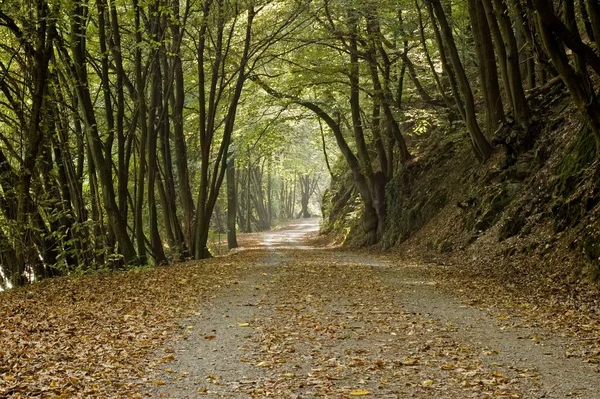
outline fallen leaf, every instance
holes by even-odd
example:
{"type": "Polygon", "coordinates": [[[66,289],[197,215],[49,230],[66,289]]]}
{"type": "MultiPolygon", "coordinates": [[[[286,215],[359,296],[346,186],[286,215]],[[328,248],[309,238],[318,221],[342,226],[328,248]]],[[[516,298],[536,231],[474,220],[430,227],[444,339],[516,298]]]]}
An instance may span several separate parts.
{"type": "Polygon", "coordinates": [[[372,393],[365,389],[354,389],[356,390],[352,390],[349,395],[352,396],[363,396],[372,395],[370,394],[372,393]]]}
{"type": "Polygon", "coordinates": [[[255,366],[260,367],[270,367],[271,365],[271,363],[267,361],[262,361],[260,362],[255,366]]]}

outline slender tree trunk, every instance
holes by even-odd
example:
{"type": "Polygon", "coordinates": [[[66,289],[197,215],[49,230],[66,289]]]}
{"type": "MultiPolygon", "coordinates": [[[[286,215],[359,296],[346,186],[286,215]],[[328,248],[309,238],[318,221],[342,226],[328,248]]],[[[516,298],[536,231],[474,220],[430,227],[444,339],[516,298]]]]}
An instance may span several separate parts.
{"type": "Polygon", "coordinates": [[[465,103],[465,110],[467,127],[469,131],[473,149],[479,161],[483,163],[491,156],[492,148],[480,129],[476,117],[475,104],[469,81],[459,56],[453,37],[451,29],[441,4],[439,0],[429,0],[432,4],[439,23],[442,37],[448,51],[453,68],[456,72],[461,93],[465,103]]]}
{"type": "Polygon", "coordinates": [[[129,192],[128,188],[129,170],[129,165],[127,161],[127,142],[125,132],[125,111],[124,80],[125,72],[123,64],[120,27],[119,26],[117,9],[114,1],[110,1],[110,8],[111,30],[111,40],[110,45],[116,69],[116,85],[115,89],[117,95],[116,126],[118,153],[118,187],[119,209],[125,220],[128,221],[128,206],[127,199],[129,192]]]}
{"type": "Polygon", "coordinates": [[[425,31],[423,22],[423,18],[421,8],[419,4],[419,0],[415,0],[415,5],[418,12],[419,30],[421,44],[423,48],[423,51],[435,83],[439,93],[447,107],[450,108],[452,107],[452,103],[448,97],[437,72],[428,49],[427,42],[425,35],[425,31]]]}
{"type": "Polygon", "coordinates": [[[478,65],[481,85],[483,91],[487,121],[486,125],[487,129],[487,137],[491,137],[501,123],[504,119],[504,112],[500,94],[496,64],[492,41],[487,20],[481,3],[477,0],[468,0],[468,7],[473,29],[473,36],[476,52],[479,60],[478,65]]]}
{"type": "Polygon", "coordinates": [[[525,43],[524,49],[526,70],[527,83],[528,89],[533,89],[536,85],[535,45],[535,38],[532,31],[529,15],[525,11],[521,0],[508,0],[513,7],[516,18],[516,27],[524,33],[525,43]]]}
{"type": "Polygon", "coordinates": [[[173,229],[169,207],[170,207],[164,182],[160,174],[158,174],[156,181],[156,188],[158,192],[160,201],[163,221],[163,228],[166,238],[167,242],[171,247],[175,248],[179,255],[181,255],[181,252],[178,248],[179,242],[178,242],[173,229]]]}
{"type": "MultiPolygon", "coordinates": [[[[386,118],[389,122],[394,136],[400,147],[400,158],[403,163],[409,162],[412,158],[393,112],[392,107],[394,100],[388,84],[385,81],[383,86],[379,76],[377,55],[379,52],[384,64],[389,64],[389,58],[380,41],[381,34],[379,26],[378,17],[375,10],[371,10],[367,15],[367,28],[370,38],[370,48],[366,58],[369,64],[374,89],[373,110],[373,125],[372,129],[374,137],[374,143],[379,155],[380,165],[381,170],[387,175],[389,171],[387,168],[387,158],[381,137],[380,130],[380,111],[383,110],[386,118]]],[[[354,104],[353,109],[361,110],[358,101],[358,82],[355,76],[351,76],[353,91],[353,98],[350,104],[354,104]]],[[[410,62],[407,57],[403,64],[407,65],[410,62]]],[[[358,67],[358,59],[353,61],[358,67]]],[[[399,12],[400,21],[402,21],[401,12],[399,12]]],[[[431,98],[428,94],[429,102],[431,102],[431,98]]],[[[399,92],[399,97],[403,94],[399,92]]]]}
{"type": "Polygon", "coordinates": [[[268,223],[269,229],[271,228],[273,220],[273,184],[270,165],[268,168],[267,177],[267,207],[268,223]]]}
{"type": "MultiPolygon", "coordinates": [[[[152,79],[151,83],[150,98],[151,104],[148,116],[149,119],[147,141],[147,159],[148,175],[147,190],[149,214],[150,241],[152,249],[152,254],[156,264],[164,264],[168,263],[164,252],[163,246],[158,227],[158,217],[155,197],[156,193],[155,185],[158,172],[158,151],[157,147],[159,130],[161,130],[163,122],[161,116],[163,110],[162,97],[162,73],[159,60],[159,51],[157,48],[152,55],[151,73],[152,79]]],[[[160,13],[158,0],[155,0],[151,6],[149,11],[152,16],[151,22],[152,38],[155,43],[159,42],[161,36],[160,25],[160,13]]]]}
{"type": "Polygon", "coordinates": [[[294,171],[294,177],[292,181],[293,182],[293,186],[291,191],[290,204],[290,214],[291,218],[293,218],[295,213],[296,197],[296,188],[297,186],[296,181],[296,177],[297,173],[298,172],[294,171]]]}
{"type": "Polygon", "coordinates": [[[581,75],[577,74],[571,65],[562,45],[557,39],[549,20],[543,17],[553,13],[548,4],[543,0],[532,0],[535,7],[538,12],[536,17],[538,30],[550,59],[567,87],[576,105],[585,119],[593,133],[596,141],[596,151],[600,153],[600,105],[597,97],[595,93],[589,89],[590,87],[581,75]]]}
{"type": "MultiPolygon", "coordinates": [[[[577,23],[575,13],[574,0],[564,0],[563,5],[563,12],[564,16],[565,24],[569,29],[571,33],[577,40],[581,41],[581,37],[577,23]]],[[[588,80],[587,65],[586,60],[581,54],[576,52],[574,56],[575,71],[580,75],[581,75],[583,79],[588,80]]]]}
{"type": "Polygon", "coordinates": [[[252,214],[251,195],[251,172],[250,159],[247,167],[246,186],[246,232],[248,233],[252,232],[251,218],[252,214]]]}
{"type": "Polygon", "coordinates": [[[20,285],[26,284],[25,273],[27,263],[35,263],[32,251],[30,216],[34,210],[30,192],[33,174],[36,168],[36,161],[40,152],[42,143],[44,139],[44,130],[41,126],[44,109],[44,100],[47,94],[49,75],[49,66],[54,39],[51,33],[53,29],[53,17],[47,14],[49,10],[45,1],[37,1],[36,13],[37,25],[33,63],[33,86],[32,101],[28,128],[26,134],[26,148],[16,189],[17,193],[17,216],[16,220],[21,232],[16,249],[17,261],[14,273],[10,278],[13,284],[20,285]]]}
{"type": "Polygon", "coordinates": [[[600,49],[600,3],[596,0],[587,0],[588,12],[596,44],[596,48],[600,49]]]}
{"type": "MultiPolygon", "coordinates": [[[[184,233],[188,250],[194,247],[192,242],[194,221],[194,203],[190,186],[188,166],[188,159],[187,150],[184,133],[183,114],[185,95],[185,88],[181,56],[178,48],[181,42],[182,33],[179,22],[175,22],[170,25],[173,38],[173,43],[171,52],[174,54],[172,58],[172,65],[174,76],[174,89],[171,97],[173,126],[174,154],[177,176],[179,196],[182,205],[184,233]]],[[[179,0],[172,0],[172,8],[175,21],[180,21],[179,12],[180,5],[179,0]]]]}
{"type": "Polygon", "coordinates": [[[430,1],[425,1],[428,12],[433,28],[439,51],[440,59],[444,73],[448,79],[453,97],[462,120],[466,122],[466,115],[463,101],[460,95],[460,92],[456,78],[456,74],[451,62],[448,61],[447,56],[447,50],[437,23],[432,4],[430,1]]]}
{"type": "MultiPolygon", "coordinates": [[[[160,53],[161,68],[163,72],[162,87],[162,111],[160,114],[159,145],[160,149],[159,153],[162,161],[162,172],[166,204],[166,212],[162,211],[166,218],[165,223],[168,224],[173,232],[174,238],[173,244],[176,252],[181,260],[189,257],[185,235],[177,213],[177,199],[175,185],[175,175],[173,171],[172,153],[171,146],[171,130],[169,104],[175,104],[174,93],[174,78],[175,74],[173,69],[169,64],[166,48],[164,46],[159,49],[160,53]]],[[[162,34],[163,36],[167,26],[167,13],[163,13],[161,20],[162,34]]],[[[161,171],[159,169],[158,176],[160,182],[161,171]]],[[[176,45],[174,51],[179,51],[176,45]]]]}
{"type": "Polygon", "coordinates": [[[580,0],[578,1],[580,13],[584,22],[584,25],[585,31],[590,41],[594,42],[595,40],[595,35],[593,29],[593,27],[590,20],[589,13],[586,6],[586,0],[580,0]]]}
{"type": "Polygon", "coordinates": [[[102,198],[112,232],[117,240],[120,252],[123,257],[125,263],[137,263],[138,259],[132,243],[127,231],[127,225],[116,204],[112,174],[107,173],[108,169],[95,115],[89,87],[85,57],[86,52],[84,23],[85,21],[83,7],[80,1],[76,0],[74,4],[71,45],[73,57],[73,72],[76,82],[76,90],[80,107],[85,125],[87,143],[90,149],[92,162],[96,166],[102,188],[102,198]]]}
{"type": "Polygon", "coordinates": [[[237,210],[237,201],[236,182],[235,157],[231,154],[227,167],[227,219],[228,245],[229,249],[237,248],[238,246],[236,230],[237,210]]]}
{"type": "Polygon", "coordinates": [[[492,0],[480,0],[485,11],[494,45],[496,55],[504,90],[506,94],[506,98],[510,110],[514,110],[514,104],[508,70],[506,46],[498,24],[498,21],[494,12],[492,0]]]}
{"type": "Polygon", "coordinates": [[[105,0],[96,0],[98,15],[99,45],[101,54],[101,85],[103,94],[107,127],[108,130],[104,144],[104,148],[106,164],[106,174],[112,177],[113,162],[112,157],[112,153],[115,134],[115,121],[113,107],[112,94],[110,86],[109,67],[109,53],[107,49],[106,21],[107,11],[105,0]]]}
{"type": "Polygon", "coordinates": [[[322,124],[321,119],[318,119],[319,126],[320,130],[321,138],[322,149],[324,157],[325,162],[329,173],[332,179],[334,175],[331,168],[328,155],[327,152],[326,144],[324,130],[322,124]]]}
{"type": "MultiPolygon", "coordinates": [[[[432,97],[429,95],[421,83],[418,74],[414,65],[408,56],[409,49],[407,39],[404,42],[404,48],[400,55],[403,62],[403,66],[407,69],[409,77],[413,83],[414,87],[422,101],[429,103],[433,101],[432,97]]],[[[398,18],[398,22],[401,30],[404,31],[403,11],[400,8],[397,13],[398,18]]],[[[403,35],[407,37],[406,33],[403,35]]]]}
{"type": "Polygon", "coordinates": [[[494,5],[494,9],[506,49],[506,54],[508,78],[513,105],[513,114],[517,123],[523,128],[527,130],[530,124],[531,111],[525,95],[519,62],[519,54],[516,39],[512,27],[512,23],[510,19],[508,9],[504,0],[492,0],[494,5]]]}
{"type": "MultiPolygon", "coordinates": [[[[212,167],[212,173],[209,180],[208,168],[210,167],[211,151],[216,125],[215,117],[219,99],[216,95],[215,88],[220,80],[218,75],[220,68],[222,45],[224,24],[222,20],[218,23],[217,56],[213,64],[213,73],[212,84],[208,100],[209,106],[208,119],[203,110],[204,104],[202,98],[205,98],[204,91],[202,84],[205,80],[202,72],[200,72],[199,87],[201,94],[200,108],[201,132],[200,131],[202,160],[201,169],[201,184],[196,211],[195,240],[195,258],[209,258],[210,254],[206,246],[208,240],[210,217],[213,211],[222,184],[226,174],[228,152],[235,123],[237,110],[244,85],[247,78],[247,72],[246,68],[249,61],[255,11],[251,4],[247,11],[246,29],[242,52],[236,78],[233,85],[224,120],[222,139],[212,167]],[[202,122],[208,122],[203,127],[202,122]]],[[[199,70],[203,68],[203,61],[205,56],[203,48],[199,47],[199,70]]]]}
{"type": "Polygon", "coordinates": [[[141,17],[141,12],[138,0],[133,0],[133,6],[135,14],[135,38],[136,42],[135,55],[135,81],[137,93],[137,104],[139,111],[140,130],[139,147],[139,163],[138,167],[135,201],[134,227],[139,259],[142,264],[147,264],[146,241],[146,237],[144,233],[144,197],[146,173],[146,151],[148,131],[147,114],[145,90],[145,83],[142,72],[142,46],[141,25],[140,21],[141,17]]]}

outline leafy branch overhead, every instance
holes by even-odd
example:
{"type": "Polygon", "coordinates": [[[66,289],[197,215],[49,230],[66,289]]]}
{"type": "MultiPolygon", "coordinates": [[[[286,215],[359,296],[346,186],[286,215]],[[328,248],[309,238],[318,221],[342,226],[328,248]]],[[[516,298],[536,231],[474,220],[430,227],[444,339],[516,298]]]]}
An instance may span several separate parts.
{"type": "Polygon", "coordinates": [[[0,108],[0,268],[3,287],[26,284],[39,279],[89,270],[170,263],[176,260],[211,257],[212,239],[227,231],[230,246],[235,247],[235,232],[269,229],[277,220],[320,212],[334,198],[354,197],[359,203],[365,245],[380,243],[390,228],[390,182],[406,177],[423,156],[419,137],[435,133],[440,144],[447,133],[459,128],[478,163],[467,167],[477,172],[492,158],[497,144],[505,147],[507,167],[536,144],[536,98],[562,83],[596,142],[600,143],[600,118],[595,80],[600,71],[598,48],[600,12],[595,1],[470,0],[460,4],[442,0],[365,1],[93,0],[40,0],[32,4],[19,0],[3,3],[0,13],[0,108]],[[519,145],[508,143],[504,137],[518,137],[519,145]]]}

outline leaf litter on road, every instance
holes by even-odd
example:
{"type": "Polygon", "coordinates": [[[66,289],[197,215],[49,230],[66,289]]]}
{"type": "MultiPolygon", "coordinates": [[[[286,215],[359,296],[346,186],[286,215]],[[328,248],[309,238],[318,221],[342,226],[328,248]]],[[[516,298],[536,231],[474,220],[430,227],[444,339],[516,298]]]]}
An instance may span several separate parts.
{"type": "Polygon", "coordinates": [[[496,349],[471,342],[456,325],[414,310],[405,305],[380,272],[375,258],[345,251],[287,247],[245,250],[228,257],[151,270],[54,280],[20,290],[2,293],[0,309],[0,397],[151,397],[179,398],[202,396],[213,397],[336,398],[367,397],[390,398],[530,398],[528,388],[537,384],[537,371],[494,362],[496,349]],[[225,304],[235,311],[227,315],[221,305],[225,304]],[[198,346],[208,353],[193,353],[198,346]]]}
{"type": "Polygon", "coordinates": [[[204,262],[192,262],[167,268],[56,279],[0,294],[0,397],[14,398],[27,397],[53,398],[58,397],[140,397],[140,384],[144,384],[152,360],[148,358],[164,341],[180,328],[180,318],[195,312],[200,301],[209,299],[212,292],[230,281],[236,267],[229,260],[215,259],[204,262]]]}

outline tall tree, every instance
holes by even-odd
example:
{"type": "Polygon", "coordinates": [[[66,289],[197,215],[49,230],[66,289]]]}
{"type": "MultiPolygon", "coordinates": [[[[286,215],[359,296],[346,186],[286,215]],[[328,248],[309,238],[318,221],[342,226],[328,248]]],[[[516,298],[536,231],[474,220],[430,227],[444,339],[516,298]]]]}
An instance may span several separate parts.
{"type": "Polygon", "coordinates": [[[473,29],[473,36],[475,44],[475,49],[479,60],[478,64],[480,79],[485,104],[487,135],[489,138],[495,132],[500,124],[504,119],[504,111],[501,97],[494,51],[488,22],[482,4],[477,0],[468,0],[468,8],[473,29]]]}
{"type": "Polygon", "coordinates": [[[448,52],[453,68],[456,73],[461,95],[464,101],[464,106],[467,126],[470,136],[473,149],[480,162],[485,162],[491,155],[492,149],[489,143],[481,131],[477,121],[475,105],[470,83],[461,60],[454,39],[451,28],[443,8],[439,0],[426,0],[431,3],[439,24],[444,47],[448,52]]]}

